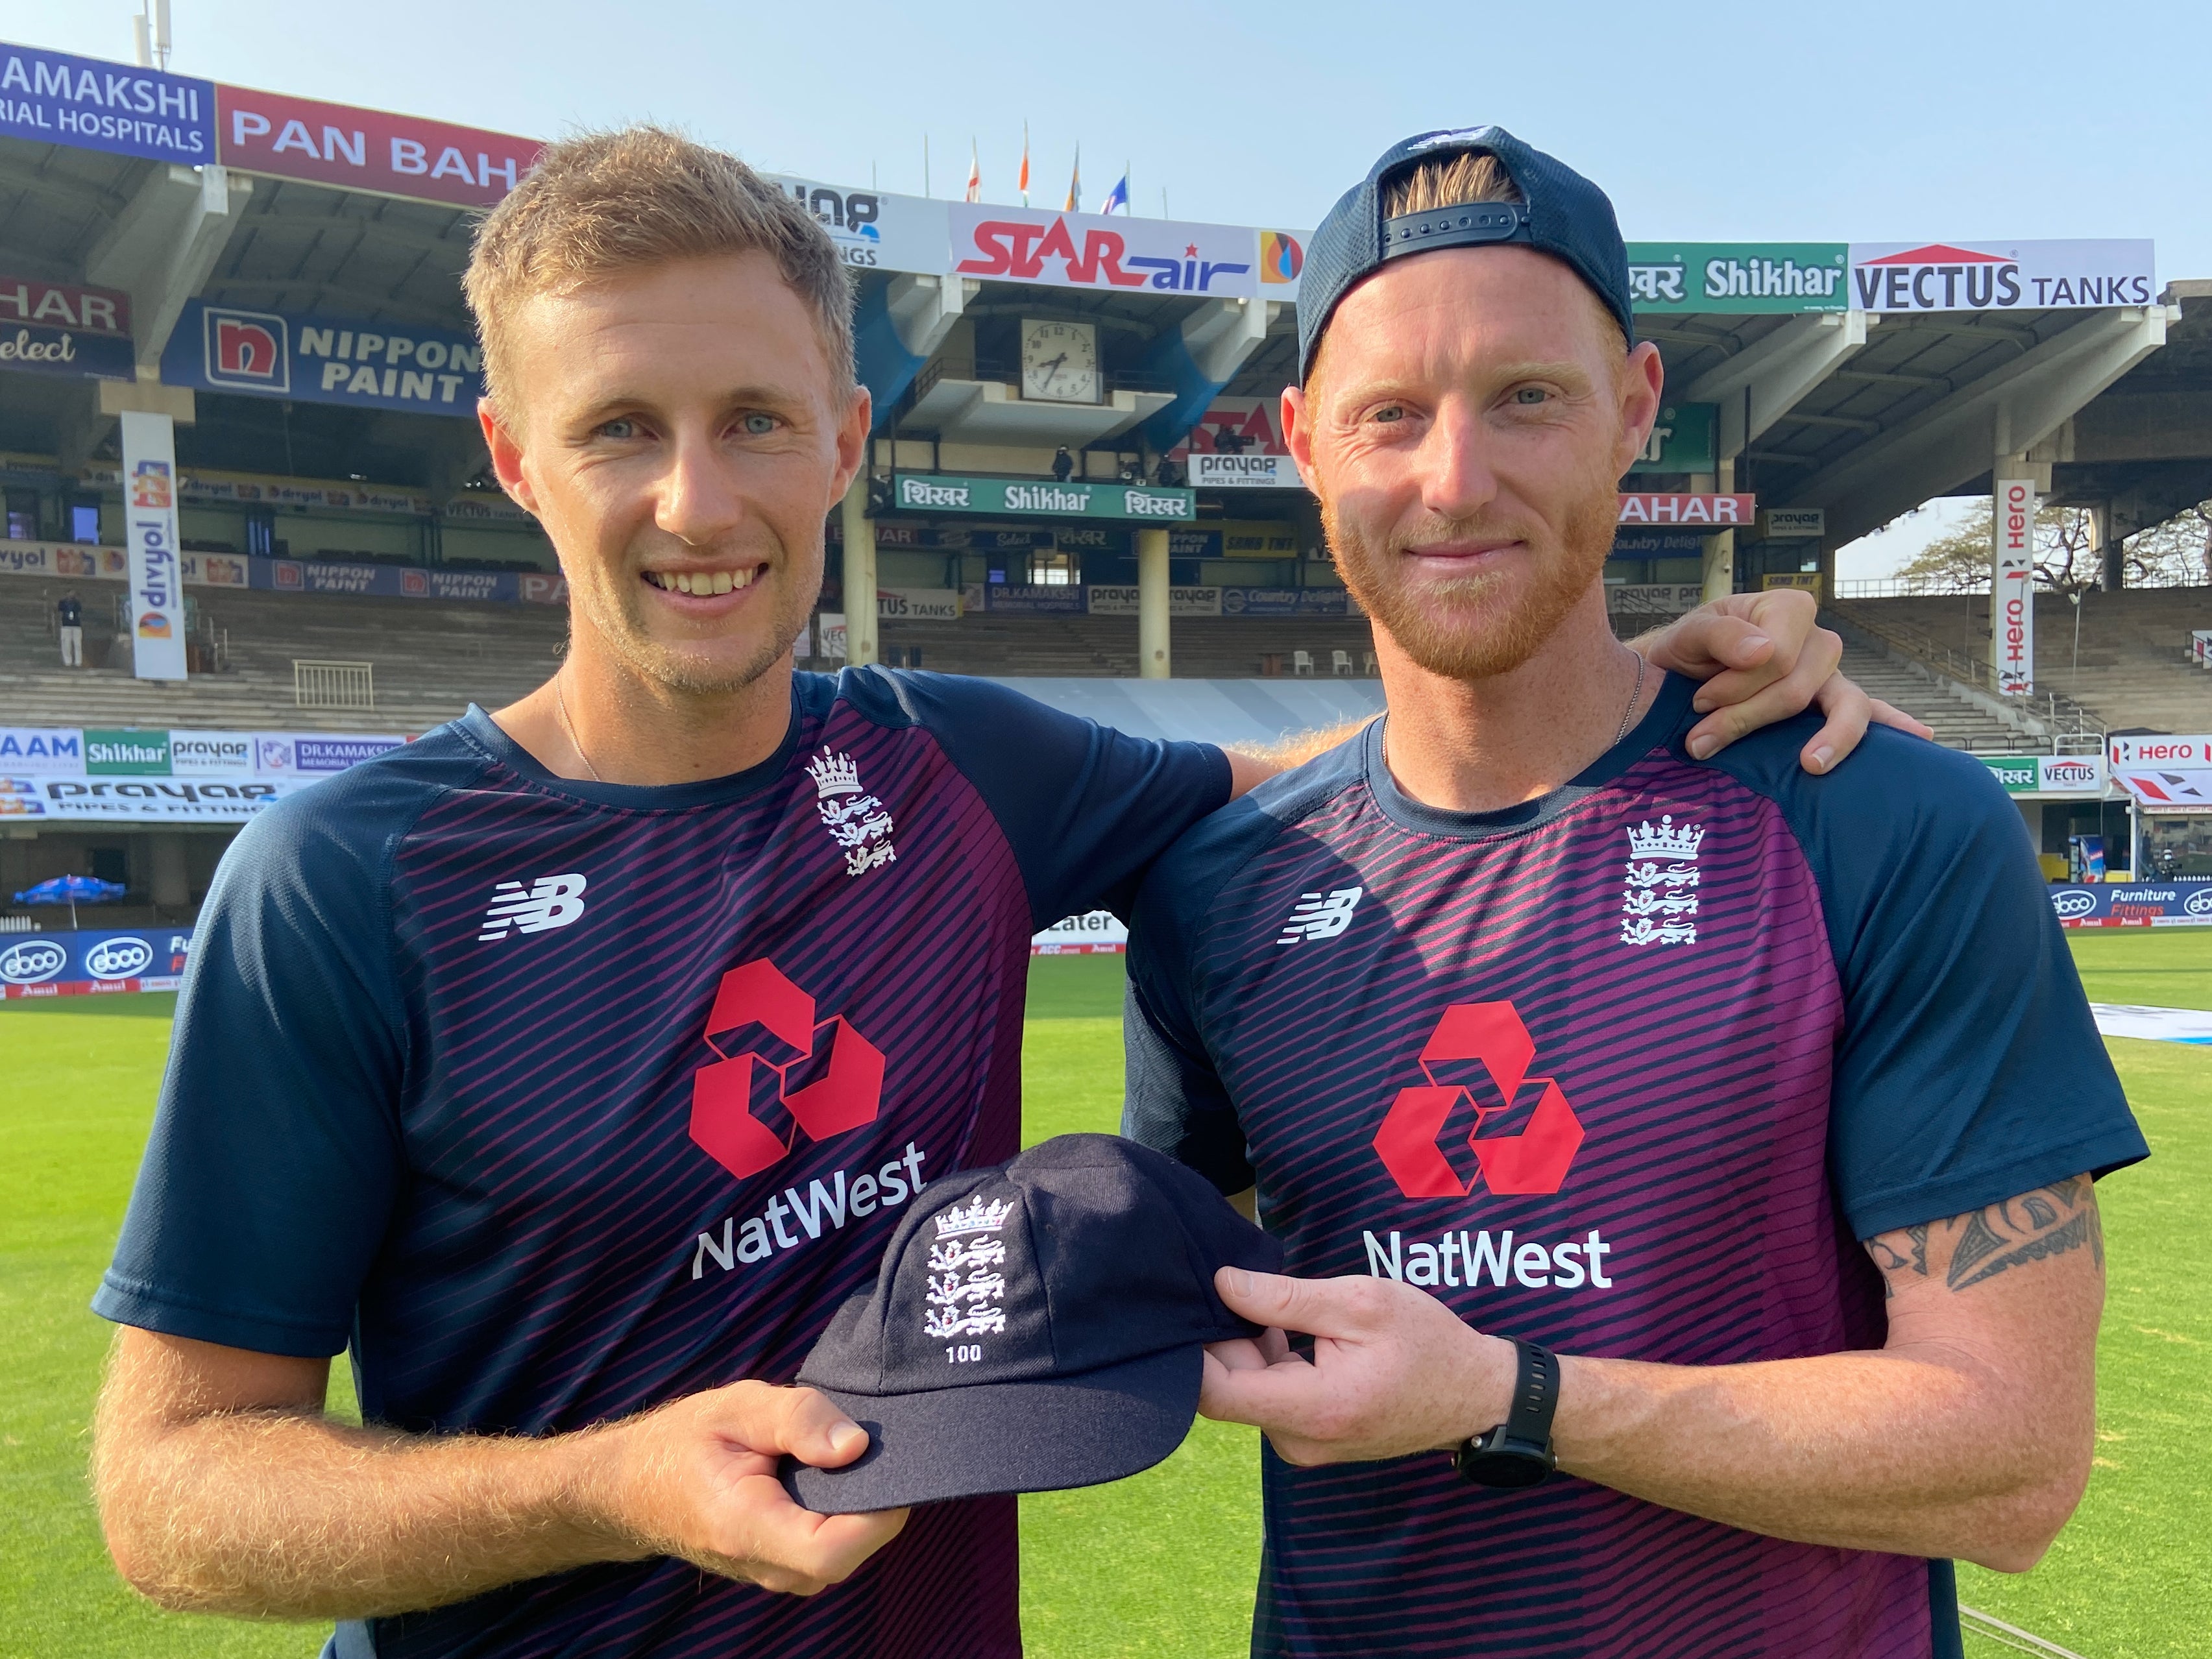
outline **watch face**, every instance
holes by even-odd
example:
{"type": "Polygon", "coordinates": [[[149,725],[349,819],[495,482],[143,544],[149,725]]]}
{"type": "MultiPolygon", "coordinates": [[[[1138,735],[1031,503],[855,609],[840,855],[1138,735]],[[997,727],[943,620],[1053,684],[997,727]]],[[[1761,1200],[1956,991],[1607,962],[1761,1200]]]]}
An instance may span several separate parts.
{"type": "Polygon", "coordinates": [[[1091,324],[1030,319],[1021,324],[1023,396],[1027,400],[1092,403],[1101,401],[1096,325],[1091,324]]]}
{"type": "Polygon", "coordinates": [[[1523,1451],[1478,1451],[1471,1449],[1460,1454],[1457,1468],[1462,1477],[1474,1484],[1500,1488],[1522,1488],[1541,1483],[1552,1471],[1552,1466],[1540,1456],[1523,1451]]]}

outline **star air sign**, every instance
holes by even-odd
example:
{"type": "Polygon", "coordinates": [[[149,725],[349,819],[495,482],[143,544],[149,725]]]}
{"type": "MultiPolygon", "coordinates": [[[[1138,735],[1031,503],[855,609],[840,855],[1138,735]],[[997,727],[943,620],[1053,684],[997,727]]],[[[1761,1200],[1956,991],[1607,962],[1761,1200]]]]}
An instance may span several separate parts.
{"type": "Polygon", "coordinates": [[[1859,244],[1851,245],[1851,303],[1863,311],[1894,313],[2095,308],[2153,304],[2158,289],[2154,271],[2154,246],[2150,240],[2079,240],[2000,243],[1859,244]]]}

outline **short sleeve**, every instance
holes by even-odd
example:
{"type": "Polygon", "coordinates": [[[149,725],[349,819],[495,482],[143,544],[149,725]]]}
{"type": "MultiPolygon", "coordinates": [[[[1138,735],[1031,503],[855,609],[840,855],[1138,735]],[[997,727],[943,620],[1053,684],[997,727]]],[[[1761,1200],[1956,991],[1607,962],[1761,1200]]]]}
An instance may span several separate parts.
{"type": "Polygon", "coordinates": [[[120,1323],[242,1349],[308,1358],[332,1355],[348,1346],[359,1289],[387,1230],[404,1168],[396,1111],[405,1063],[405,1021],[390,963],[392,934],[384,904],[393,793],[373,764],[285,800],[252,821],[227,851],[197,927],[155,1121],[112,1263],[92,1303],[95,1312],[120,1323]]]}
{"type": "Polygon", "coordinates": [[[1231,782],[1227,757],[1211,744],[1140,739],[1091,720],[1064,714],[986,679],[902,672],[896,677],[899,693],[983,798],[1012,847],[1040,929],[1073,915],[1103,908],[1127,918],[1147,867],[1185,831],[1229,801],[1231,782]]]}
{"type": "Polygon", "coordinates": [[[1829,1144],[1831,1170],[1845,1216],[1859,1238],[1964,1212],[2085,1171],[2100,1176],[2148,1154],[2103,1045],[2017,808],[1978,761],[1878,727],[1856,755],[1828,780],[1773,777],[1777,793],[1814,868],[1844,995],[1844,1018],[1835,1060],[1829,1144]]]}

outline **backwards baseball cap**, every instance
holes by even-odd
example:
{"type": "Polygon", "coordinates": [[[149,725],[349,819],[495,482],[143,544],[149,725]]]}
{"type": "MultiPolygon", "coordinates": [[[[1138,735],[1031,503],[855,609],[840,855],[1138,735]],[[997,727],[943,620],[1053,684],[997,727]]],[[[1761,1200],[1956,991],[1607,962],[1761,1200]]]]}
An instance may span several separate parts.
{"type": "Polygon", "coordinates": [[[804,1363],[798,1381],[820,1389],[870,1434],[869,1449],[850,1466],[829,1470],[785,1462],[784,1481],[799,1504],[820,1513],[864,1512],[987,1493],[1056,1490],[1118,1480],[1160,1462],[1185,1438],[1197,1409],[1204,1344],[1257,1332],[1218,1300],[1212,1279],[1223,1265],[1279,1271],[1281,1245],[1241,1217],[1204,1178],[1160,1152],[1113,1135],[1079,1134],[1049,1139],[1003,1164],[933,1182],[890,1239],[878,1281],[846,1301],[804,1363]]]}
{"type": "Polygon", "coordinates": [[[1345,295],[1389,260],[1446,247],[1504,244],[1527,246],[1565,261],[1592,289],[1632,342],[1634,330],[1626,251],[1610,201],[1595,185],[1557,160],[1523,143],[1500,127],[1493,125],[1426,132],[1396,143],[1377,160],[1364,181],[1342,196],[1310,240],[1297,302],[1300,342],[1299,382],[1304,384],[1327,323],[1345,295]],[[1472,204],[1385,218],[1382,210],[1389,179],[1415,165],[1465,152],[1487,153],[1495,158],[1521,191],[1524,202],[1472,204]]]}

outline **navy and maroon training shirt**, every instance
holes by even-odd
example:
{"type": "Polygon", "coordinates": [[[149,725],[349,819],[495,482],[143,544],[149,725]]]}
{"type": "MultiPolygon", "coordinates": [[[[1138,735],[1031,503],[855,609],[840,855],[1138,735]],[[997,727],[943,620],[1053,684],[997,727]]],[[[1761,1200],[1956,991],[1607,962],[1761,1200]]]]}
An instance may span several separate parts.
{"type": "MultiPolygon", "coordinates": [[[[852,669],[796,678],[791,732],[772,759],[723,780],[653,789],[551,777],[480,710],[267,810],[228,852],[198,926],[153,1134],[97,1310],[116,1322],[243,1349],[314,1358],[351,1348],[364,1419],[409,1431],[539,1436],[577,1429],[744,1377],[787,1383],[838,1306],[870,1278],[906,1203],[933,1180],[1015,1152],[1030,935],[1073,912],[1127,907],[1146,866],[1230,793],[1229,766],[1217,749],[1139,741],[975,679],[852,669]]],[[[929,1505],[847,1583],[810,1599],[773,1595],[669,1559],[597,1566],[501,1589],[448,1607],[339,1626],[337,1659],[563,1656],[1009,1659],[1019,1652],[1012,1498],[929,1505]]]]}
{"type": "MultiPolygon", "coordinates": [[[[1382,722],[1216,814],[1161,860],[1142,889],[1132,931],[1126,1133],[1180,1157],[1230,1193],[1251,1187],[1296,1275],[1382,1274],[1426,1288],[1479,1328],[1577,1354],[1708,1366],[1876,1347],[1885,1340],[1882,1284],[1858,1241],[2139,1159],[2147,1152],[2103,1049],[2016,810],[1978,761],[1879,727],[1828,777],[1798,768],[1814,716],[1761,730],[1704,764],[1686,755],[1692,685],[1673,678],[1633,732],[1565,788],[1500,812],[1444,812],[1406,797],[1382,763],[1382,722]]],[[[1444,1455],[1301,1470],[1263,1453],[1266,1538],[1252,1648],[1255,1656],[1462,1656],[1515,1659],[1940,1659],[1960,1646],[1948,1563],[1786,1542],[1706,1521],[1564,1475],[1525,1492],[1483,1490],[1458,1480],[1444,1455]]]]}

